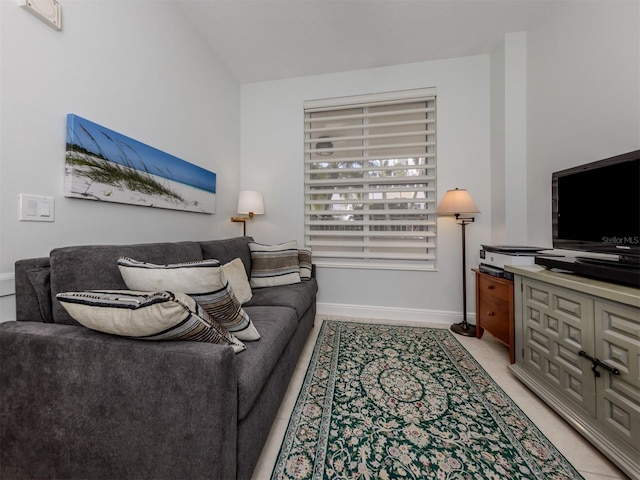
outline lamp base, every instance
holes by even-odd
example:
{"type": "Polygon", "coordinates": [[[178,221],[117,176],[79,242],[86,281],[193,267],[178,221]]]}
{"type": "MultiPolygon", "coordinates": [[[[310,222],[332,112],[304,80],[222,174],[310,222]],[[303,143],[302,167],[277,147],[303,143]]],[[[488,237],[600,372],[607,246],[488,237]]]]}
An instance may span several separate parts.
{"type": "Polygon", "coordinates": [[[476,337],[476,326],[469,324],[465,321],[458,323],[450,325],[450,330],[457,334],[465,336],[470,336],[476,337]]]}

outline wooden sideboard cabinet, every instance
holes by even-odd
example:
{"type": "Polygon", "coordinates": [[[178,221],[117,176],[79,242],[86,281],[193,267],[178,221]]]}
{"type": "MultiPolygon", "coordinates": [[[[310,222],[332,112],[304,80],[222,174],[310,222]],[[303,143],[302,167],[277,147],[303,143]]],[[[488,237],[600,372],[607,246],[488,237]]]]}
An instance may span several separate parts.
{"type": "Polygon", "coordinates": [[[491,276],[476,269],[472,269],[476,275],[476,338],[482,338],[485,330],[489,332],[497,339],[506,345],[509,349],[510,363],[513,364],[515,359],[514,336],[513,281],[508,279],[491,276]]]}
{"type": "Polygon", "coordinates": [[[633,288],[542,269],[536,266],[506,268],[514,274],[515,328],[516,364],[509,366],[512,372],[622,470],[633,478],[640,478],[640,290],[633,288]]]}

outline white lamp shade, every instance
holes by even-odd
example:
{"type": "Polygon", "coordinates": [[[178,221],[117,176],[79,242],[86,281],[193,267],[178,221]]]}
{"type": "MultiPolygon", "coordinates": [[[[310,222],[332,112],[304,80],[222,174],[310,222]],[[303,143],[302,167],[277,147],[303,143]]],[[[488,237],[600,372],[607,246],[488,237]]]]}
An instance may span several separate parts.
{"type": "Polygon", "coordinates": [[[457,188],[452,190],[447,191],[437,208],[436,213],[439,215],[453,215],[466,214],[481,213],[466,189],[459,189],[457,188]]]}
{"type": "Polygon", "coordinates": [[[262,192],[252,191],[241,191],[239,195],[238,205],[237,212],[241,214],[264,214],[264,201],[262,192]]]}

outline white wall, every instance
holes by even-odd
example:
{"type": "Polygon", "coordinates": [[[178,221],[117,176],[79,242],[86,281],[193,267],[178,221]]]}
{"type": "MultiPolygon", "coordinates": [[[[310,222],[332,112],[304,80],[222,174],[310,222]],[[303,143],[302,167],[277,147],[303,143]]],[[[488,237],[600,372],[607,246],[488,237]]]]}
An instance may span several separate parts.
{"type": "MultiPolygon", "coordinates": [[[[5,287],[10,283],[15,259],[47,255],[52,248],[71,244],[130,243],[230,237],[241,234],[239,227],[228,220],[234,212],[239,184],[240,128],[240,87],[228,69],[196,33],[180,8],[168,2],[93,2],[69,0],[63,2],[63,31],[55,31],[19,7],[15,0],[0,0],[0,277],[5,287]],[[66,123],[66,113],[74,113],[217,173],[217,214],[209,215],[65,198],[63,193],[66,123]],[[18,222],[18,193],[53,196],[55,200],[55,223],[18,222]]],[[[0,297],[0,312],[4,321],[12,308],[12,297],[0,297]]]]}
{"type": "MultiPolygon", "coordinates": [[[[438,199],[442,197],[447,189],[458,187],[468,189],[482,212],[467,230],[468,268],[474,264],[480,244],[488,241],[491,222],[490,193],[490,124],[489,55],[479,56],[277,81],[242,85],[241,134],[242,189],[261,190],[265,195],[266,214],[248,225],[249,232],[258,241],[269,243],[294,239],[304,242],[303,187],[304,134],[303,129],[303,102],[307,100],[426,87],[437,87],[438,199]]],[[[430,317],[462,313],[461,235],[460,228],[451,217],[438,220],[438,272],[325,268],[319,268],[319,309],[356,312],[366,315],[390,316],[390,309],[396,318],[403,316],[426,320],[424,312],[436,313],[430,317]]],[[[468,274],[468,311],[474,311],[473,275],[468,274]]]]}
{"type": "Polygon", "coordinates": [[[527,69],[526,32],[508,33],[491,54],[491,206],[492,212],[491,243],[497,245],[527,245],[527,180],[526,176],[527,162],[526,134],[527,96],[527,69]]]}
{"type": "Polygon", "coordinates": [[[490,57],[491,118],[491,217],[492,221],[491,228],[491,245],[507,245],[506,202],[506,172],[505,125],[506,121],[505,96],[506,69],[505,46],[504,38],[492,51],[490,57]]]}
{"type": "Polygon", "coordinates": [[[528,32],[528,135],[528,163],[527,174],[529,243],[546,245],[551,243],[551,173],[555,171],[630,151],[640,149],[640,2],[634,0],[610,2],[554,2],[545,13],[528,32]]]}
{"type": "Polygon", "coordinates": [[[527,180],[526,176],[527,164],[527,42],[527,32],[505,34],[505,133],[504,138],[505,160],[505,205],[506,233],[505,244],[510,245],[527,245],[528,220],[527,215],[527,180]]]}

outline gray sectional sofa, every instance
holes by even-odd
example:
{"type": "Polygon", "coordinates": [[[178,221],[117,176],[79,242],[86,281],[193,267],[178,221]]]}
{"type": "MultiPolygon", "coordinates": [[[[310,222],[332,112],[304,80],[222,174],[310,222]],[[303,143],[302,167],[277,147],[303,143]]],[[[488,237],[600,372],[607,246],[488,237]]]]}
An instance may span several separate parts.
{"type": "Polygon", "coordinates": [[[223,240],[130,245],[64,247],[53,250],[49,257],[17,261],[15,265],[17,321],[0,323],[0,479],[35,478],[80,479],[250,479],[308,335],[314,325],[317,285],[315,277],[295,284],[254,289],[252,299],[244,306],[262,339],[246,343],[247,349],[237,354],[228,346],[189,341],[143,341],[97,332],[79,325],[56,300],[56,293],[94,289],[127,289],[115,263],[121,255],[156,264],[169,264],[215,258],[224,263],[240,257],[250,278],[251,270],[250,236],[223,240]]]}

